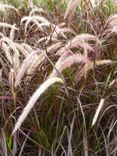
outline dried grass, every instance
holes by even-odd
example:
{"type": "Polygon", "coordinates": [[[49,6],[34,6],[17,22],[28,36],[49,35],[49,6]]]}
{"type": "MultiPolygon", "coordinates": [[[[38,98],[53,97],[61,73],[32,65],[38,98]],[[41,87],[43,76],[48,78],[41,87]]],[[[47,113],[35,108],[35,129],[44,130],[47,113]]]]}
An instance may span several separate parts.
{"type": "Polygon", "coordinates": [[[43,52],[40,54],[33,60],[28,69],[27,72],[28,75],[32,75],[35,71],[36,69],[39,65],[41,63],[44,61],[46,57],[44,53],[43,52]]]}
{"type": "Polygon", "coordinates": [[[106,27],[110,25],[111,26],[115,26],[117,23],[117,15],[116,14],[111,16],[107,19],[105,26],[106,27]]]}
{"type": "Polygon", "coordinates": [[[9,37],[11,41],[14,41],[15,35],[15,28],[14,28],[16,25],[17,24],[12,25],[15,26],[11,28],[10,34],[9,37]]]}
{"type": "Polygon", "coordinates": [[[80,5],[81,0],[70,0],[67,6],[66,13],[65,11],[64,19],[69,18],[71,18],[73,15],[78,5],[80,5]]]}
{"type": "Polygon", "coordinates": [[[13,29],[17,30],[19,29],[14,26],[16,25],[12,25],[7,23],[0,22],[0,27],[4,27],[13,29]]]}
{"type": "MultiPolygon", "coordinates": [[[[23,47],[24,46],[17,43],[14,43],[15,46],[20,53],[24,55],[23,56],[27,57],[30,53],[30,52],[23,47]]],[[[33,51],[33,50],[32,49],[32,51],[33,51]]]]}
{"type": "Polygon", "coordinates": [[[58,35],[66,39],[67,39],[66,35],[63,33],[70,33],[76,35],[76,33],[70,28],[64,28],[66,27],[62,28],[58,26],[52,25],[52,27],[54,31],[53,33],[52,31],[52,38],[57,38],[58,36],[58,35]]]}
{"type": "Polygon", "coordinates": [[[18,9],[17,10],[14,6],[6,4],[0,2],[0,11],[5,13],[6,15],[7,9],[10,9],[11,11],[11,9],[15,11],[18,15],[20,15],[18,9]]]}
{"type": "Polygon", "coordinates": [[[67,68],[76,63],[78,64],[79,63],[86,63],[87,62],[87,58],[86,60],[85,57],[82,55],[77,54],[73,54],[69,55],[69,53],[68,55],[69,51],[65,51],[67,52],[61,56],[58,60],[55,65],[55,67],[50,75],[50,77],[58,76],[61,72],[62,73],[63,70],[67,68]],[[69,56],[66,56],[67,55],[69,56]]]}
{"type": "Polygon", "coordinates": [[[98,104],[98,108],[97,108],[92,121],[92,126],[94,126],[98,118],[100,112],[104,104],[105,100],[105,99],[102,98],[100,101],[99,106],[98,104]]]}
{"type": "Polygon", "coordinates": [[[21,43],[20,45],[27,51],[29,52],[27,53],[31,53],[33,50],[31,46],[26,43],[21,43]]]}
{"type": "Polygon", "coordinates": [[[25,34],[27,31],[28,25],[32,22],[36,24],[40,30],[43,30],[43,27],[47,27],[45,26],[49,27],[51,25],[49,21],[43,17],[41,16],[26,16],[21,19],[21,24],[26,21],[25,26],[25,34]]]}
{"type": "Polygon", "coordinates": [[[109,60],[96,60],[95,63],[91,61],[87,61],[87,62],[82,68],[80,71],[77,71],[75,79],[77,83],[79,80],[80,82],[81,78],[85,77],[84,78],[86,79],[87,78],[87,74],[89,70],[94,69],[94,67],[99,66],[111,64],[115,63],[115,61],[109,60]]]}
{"type": "Polygon", "coordinates": [[[98,38],[93,35],[87,34],[82,34],[80,35],[79,35],[73,38],[72,40],[68,41],[69,42],[56,53],[58,55],[62,55],[63,54],[65,50],[70,50],[72,48],[82,48],[83,50],[88,52],[89,51],[94,51],[91,45],[88,43],[87,42],[93,41],[97,42],[95,43],[101,45],[101,43],[98,38]]]}
{"type": "Polygon", "coordinates": [[[109,84],[109,87],[112,87],[115,83],[116,85],[117,79],[112,80],[109,84]]]}
{"type": "Polygon", "coordinates": [[[20,83],[22,78],[29,67],[30,65],[33,61],[34,60],[36,59],[38,55],[36,54],[41,53],[41,50],[37,50],[39,51],[32,51],[32,53],[30,54],[24,59],[22,64],[18,71],[16,78],[15,85],[16,88],[20,83]]]}
{"type": "Polygon", "coordinates": [[[19,56],[20,56],[19,52],[16,47],[15,48],[14,42],[12,42],[9,38],[5,37],[3,37],[2,39],[1,37],[0,43],[2,44],[3,43],[7,43],[9,46],[13,51],[14,52],[13,57],[14,68],[17,70],[19,68],[20,64],[19,56]]]}
{"type": "Polygon", "coordinates": [[[4,51],[7,59],[12,66],[13,64],[13,56],[11,54],[9,46],[5,43],[3,42],[1,45],[2,50],[4,51]]]}
{"type": "MultiPolygon", "coordinates": [[[[29,96],[30,90],[33,90],[38,81],[43,78],[43,82],[30,98],[22,113],[19,117],[12,134],[14,135],[26,118],[41,95],[52,85],[57,82],[64,83],[60,77],[64,78],[63,71],[70,67],[68,73],[70,77],[65,77],[66,84],[61,89],[59,95],[53,97],[54,93],[52,89],[52,95],[49,91],[47,97],[52,98],[52,105],[49,101],[50,105],[47,116],[52,123],[52,125],[47,126],[45,122],[40,125],[40,121],[46,111],[47,110],[38,110],[43,113],[41,114],[39,119],[38,116],[38,111],[34,109],[35,116],[31,116],[34,122],[30,121],[31,126],[35,124],[35,128],[31,128],[31,135],[37,134],[40,144],[44,146],[44,150],[51,149],[51,154],[56,155],[60,148],[61,155],[74,155],[77,149],[86,156],[94,150],[95,154],[102,154],[104,149],[103,140],[106,140],[105,132],[103,132],[103,136],[98,134],[100,138],[97,142],[96,134],[97,136],[97,129],[93,129],[87,121],[89,121],[89,116],[86,121],[85,118],[90,115],[90,111],[95,108],[97,101],[102,95],[109,94],[109,109],[114,106],[116,105],[112,103],[116,101],[115,85],[117,78],[113,79],[116,73],[115,61],[110,59],[116,59],[116,49],[117,15],[110,16],[106,21],[106,12],[102,13],[105,6],[101,10],[94,8],[98,5],[103,5],[102,0],[98,3],[94,1],[90,1],[70,0],[68,6],[64,15],[59,12],[59,5],[48,6],[54,10],[52,14],[45,11],[44,9],[34,6],[33,1],[29,0],[28,3],[28,10],[26,10],[25,15],[17,16],[20,12],[12,6],[0,3],[0,10],[5,14],[1,14],[0,29],[1,30],[0,35],[0,71],[1,93],[0,100],[2,100],[2,111],[4,118],[2,121],[4,125],[6,133],[7,131],[7,126],[11,128],[12,119],[15,119],[17,115],[16,110],[19,109],[19,105],[24,103],[25,99],[25,94],[29,96]],[[99,147],[101,142],[102,148],[98,153],[92,146],[89,152],[90,142],[89,140],[96,137],[96,143],[100,143],[96,146],[99,147]],[[77,125],[79,128],[79,133],[78,138],[83,139],[78,142],[79,146],[76,147],[76,140],[72,139],[76,136],[75,129],[77,125]],[[76,87],[74,82],[69,81],[69,78],[73,78],[73,71],[78,67],[76,74],[76,82],[80,81],[76,87]],[[68,144],[68,148],[65,147],[63,143],[64,137],[67,133],[68,144]],[[80,2],[83,8],[78,12],[77,17],[74,15],[77,6],[80,7],[80,2]],[[102,66],[97,68],[95,73],[92,77],[88,72],[95,69],[98,66],[102,66]],[[104,65],[109,65],[109,70],[103,70],[104,65]],[[46,140],[52,143],[53,147],[49,146],[46,140]],[[9,9],[16,11],[9,14],[9,9]],[[75,68],[71,69],[73,64],[76,64],[75,68]],[[77,120],[76,116],[77,112],[79,114],[77,120]],[[45,137],[41,141],[40,136],[45,137]],[[80,146],[84,147],[80,151],[80,146]],[[60,107],[57,105],[60,101],[60,107]],[[98,80],[98,72],[100,76],[98,80]],[[110,95],[114,95],[112,99],[110,95]],[[90,131],[92,136],[90,139],[90,131]],[[9,15],[16,15],[13,17],[9,15]],[[26,81],[31,79],[33,81],[26,81]],[[110,80],[112,81],[107,85],[110,80]],[[82,120],[81,121],[81,115],[82,113],[82,120]],[[50,70],[52,66],[54,68],[50,70]],[[107,79],[105,84],[105,78],[107,79]],[[6,122],[6,116],[8,119],[6,122]],[[51,138],[51,132],[53,133],[51,138]],[[77,96],[78,98],[78,104],[77,101],[77,96]],[[92,133],[93,130],[95,134],[92,133]]],[[[99,126],[103,126],[103,120],[100,120],[102,116],[108,117],[114,121],[116,117],[113,112],[109,111],[109,115],[104,112],[108,110],[106,108],[101,116],[101,112],[106,99],[102,98],[100,101],[93,118],[92,122],[92,126],[94,126],[99,118],[99,126]]],[[[15,154],[17,150],[16,146],[16,134],[14,137],[14,147],[8,150],[8,155],[12,155],[13,150],[15,154]]],[[[109,121],[105,128],[106,133],[109,128],[109,121]]],[[[6,142],[8,147],[11,140],[8,138],[6,142]]],[[[20,154],[21,154],[25,146],[19,146],[22,148],[20,154]]],[[[106,148],[106,153],[108,153],[108,144],[106,148]]],[[[44,155],[44,153],[41,146],[40,148],[43,152],[39,152],[44,155]]],[[[46,121],[48,125],[47,118],[41,121],[46,121]]],[[[107,137],[109,145],[111,141],[107,137]]],[[[8,130],[8,134],[12,131],[8,130]]],[[[113,134],[116,136],[115,130],[113,134]]],[[[34,142],[40,146],[35,140],[34,142]]],[[[28,130],[26,125],[25,130],[28,130]]],[[[0,142],[3,141],[3,137],[0,142]]]]}
{"type": "Polygon", "coordinates": [[[18,120],[12,133],[13,136],[20,127],[22,123],[23,123],[30,111],[33,107],[36,102],[39,98],[45,91],[46,90],[55,83],[60,82],[58,83],[63,83],[63,80],[59,78],[55,77],[48,79],[42,84],[40,86],[33,94],[30,99],[23,111],[18,120]]]}
{"type": "Polygon", "coordinates": [[[42,13],[46,13],[46,11],[44,9],[36,7],[35,7],[30,11],[29,16],[33,16],[37,14],[38,12],[38,14],[42,13]]]}

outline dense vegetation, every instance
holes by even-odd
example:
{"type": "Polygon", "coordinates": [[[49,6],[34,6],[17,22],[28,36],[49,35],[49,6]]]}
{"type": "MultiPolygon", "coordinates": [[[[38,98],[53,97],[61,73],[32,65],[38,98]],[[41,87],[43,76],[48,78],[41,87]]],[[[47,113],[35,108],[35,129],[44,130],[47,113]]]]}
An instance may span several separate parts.
{"type": "Polygon", "coordinates": [[[0,2],[0,127],[0,155],[3,156],[38,156],[117,156],[117,17],[116,13],[117,9],[117,3],[110,0],[100,0],[96,3],[90,0],[72,0],[68,1],[52,0],[41,1],[35,0],[34,1],[28,0],[21,1],[15,0],[5,0],[0,2]]]}

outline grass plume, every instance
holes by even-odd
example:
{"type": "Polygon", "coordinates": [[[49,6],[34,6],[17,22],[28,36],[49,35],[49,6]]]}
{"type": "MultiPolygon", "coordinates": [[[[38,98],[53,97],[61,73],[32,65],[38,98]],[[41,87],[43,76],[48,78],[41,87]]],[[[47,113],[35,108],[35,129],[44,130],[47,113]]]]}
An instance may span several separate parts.
{"type": "Polygon", "coordinates": [[[40,86],[33,94],[30,99],[23,111],[18,120],[12,133],[13,136],[14,134],[17,130],[18,130],[25,119],[32,108],[36,102],[37,100],[41,95],[42,94],[46,91],[45,90],[49,89],[47,88],[49,87],[55,83],[57,82],[62,83],[63,83],[62,79],[55,77],[48,79],[42,84],[40,86]]]}

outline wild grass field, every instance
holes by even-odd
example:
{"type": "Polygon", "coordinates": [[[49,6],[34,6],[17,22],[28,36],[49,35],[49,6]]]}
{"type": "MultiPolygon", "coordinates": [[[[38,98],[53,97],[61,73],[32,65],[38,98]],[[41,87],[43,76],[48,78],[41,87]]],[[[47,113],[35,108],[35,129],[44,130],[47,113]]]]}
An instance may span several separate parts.
{"type": "Polygon", "coordinates": [[[0,3],[0,156],[87,156],[117,156],[117,2],[113,0],[37,0],[2,0],[0,3]]]}

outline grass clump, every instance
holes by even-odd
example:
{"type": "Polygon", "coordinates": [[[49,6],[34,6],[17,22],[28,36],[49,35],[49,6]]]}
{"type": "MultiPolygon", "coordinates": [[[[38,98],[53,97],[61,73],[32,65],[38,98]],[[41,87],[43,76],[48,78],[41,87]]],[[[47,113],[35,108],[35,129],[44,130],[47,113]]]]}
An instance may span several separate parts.
{"type": "Polygon", "coordinates": [[[85,0],[55,1],[51,0],[43,1],[35,1],[29,0],[27,1],[1,1],[0,4],[0,90],[1,88],[0,99],[1,103],[0,110],[0,155],[6,156],[9,155],[14,155],[24,156],[28,155],[53,156],[92,156],[113,156],[117,155],[117,107],[116,103],[117,99],[117,52],[116,54],[117,46],[116,42],[117,38],[117,26],[116,3],[109,0],[97,1],[85,0]]]}

